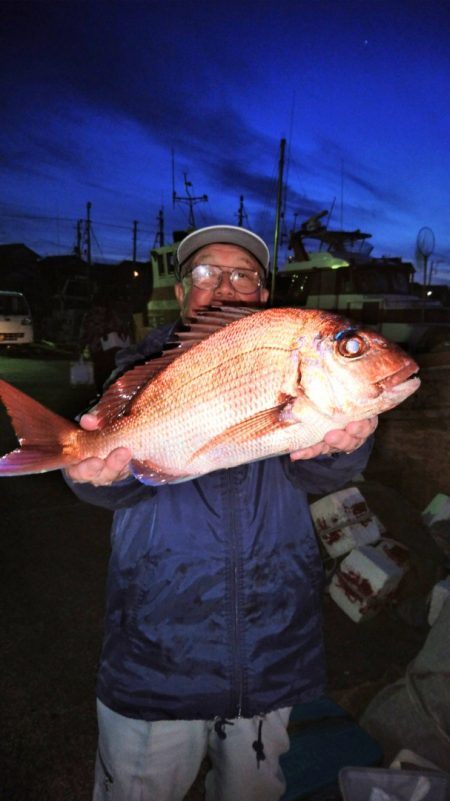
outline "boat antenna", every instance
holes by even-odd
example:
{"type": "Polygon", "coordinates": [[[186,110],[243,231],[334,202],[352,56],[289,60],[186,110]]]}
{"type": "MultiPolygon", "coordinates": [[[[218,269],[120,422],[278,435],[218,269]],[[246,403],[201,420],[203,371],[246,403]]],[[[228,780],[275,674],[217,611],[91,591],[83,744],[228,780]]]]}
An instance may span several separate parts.
{"type": "Polygon", "coordinates": [[[336,197],[334,197],[329,211],[328,214],[326,224],[325,222],[325,227],[328,228],[329,227],[334,210],[336,202],[336,197]]]}
{"type": "Polygon", "coordinates": [[[289,128],[288,149],[286,162],[286,169],[284,185],[282,189],[283,196],[282,203],[282,207],[280,213],[280,218],[282,221],[282,229],[280,239],[281,244],[286,241],[287,237],[286,224],[286,211],[287,205],[288,183],[291,161],[291,152],[293,133],[295,102],[295,90],[293,94],[289,128]]]}
{"type": "Polygon", "coordinates": [[[271,303],[273,303],[275,291],[275,285],[277,269],[278,251],[280,230],[280,226],[282,199],[283,180],[284,158],[286,142],[286,138],[282,138],[280,142],[280,151],[277,190],[277,200],[275,226],[272,273],[271,294],[271,303]]]}
{"type": "Polygon", "coordinates": [[[193,196],[190,191],[192,184],[187,178],[187,173],[184,171],[184,184],[186,196],[178,196],[174,188],[173,193],[173,204],[175,205],[176,202],[183,203],[183,202],[188,204],[189,211],[188,218],[188,224],[189,228],[195,229],[196,227],[194,212],[194,205],[200,202],[207,202],[209,197],[205,194],[200,196],[193,196]]]}

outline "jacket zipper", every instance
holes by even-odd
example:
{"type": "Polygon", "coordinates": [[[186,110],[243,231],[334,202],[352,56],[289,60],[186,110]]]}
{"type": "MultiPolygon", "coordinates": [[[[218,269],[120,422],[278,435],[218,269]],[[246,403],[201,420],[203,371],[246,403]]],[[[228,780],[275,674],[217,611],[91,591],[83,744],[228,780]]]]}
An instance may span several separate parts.
{"type": "Polygon", "coordinates": [[[234,704],[237,714],[233,713],[235,717],[240,718],[242,713],[243,691],[243,677],[241,657],[239,644],[240,640],[240,624],[239,619],[240,605],[239,582],[240,553],[239,548],[239,538],[236,523],[233,502],[236,490],[229,472],[227,470],[228,491],[231,502],[229,503],[230,515],[231,566],[230,571],[230,576],[231,590],[230,594],[232,606],[233,628],[233,640],[232,644],[233,654],[233,661],[235,672],[235,682],[233,679],[236,695],[236,700],[234,704]]]}

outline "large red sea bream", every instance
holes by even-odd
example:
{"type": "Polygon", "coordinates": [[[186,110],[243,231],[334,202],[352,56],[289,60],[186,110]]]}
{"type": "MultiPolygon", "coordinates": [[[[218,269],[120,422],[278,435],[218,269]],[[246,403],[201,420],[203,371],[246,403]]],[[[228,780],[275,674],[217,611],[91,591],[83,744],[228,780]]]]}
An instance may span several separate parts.
{"type": "Polygon", "coordinates": [[[104,457],[117,447],[126,446],[133,452],[129,470],[143,482],[157,485],[189,479],[216,470],[300,449],[322,440],[325,432],[394,408],[419,388],[418,367],[410,356],[375,332],[364,329],[336,315],[320,311],[285,308],[260,311],[224,308],[202,312],[187,331],[178,334],[178,345],[161,356],[126,372],[106,391],[96,408],[101,428],[89,432],[55,414],[4,381],[0,381],[0,396],[11,418],[21,447],[0,459],[0,476],[11,476],[65,468],[90,456],[104,457]]]}

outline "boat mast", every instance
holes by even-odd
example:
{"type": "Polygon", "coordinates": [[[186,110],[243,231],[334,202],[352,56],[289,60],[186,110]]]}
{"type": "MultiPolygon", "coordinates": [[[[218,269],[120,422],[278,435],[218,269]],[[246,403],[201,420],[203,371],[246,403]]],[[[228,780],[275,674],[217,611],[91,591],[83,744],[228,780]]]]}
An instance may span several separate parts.
{"type": "Polygon", "coordinates": [[[284,158],[286,141],[283,137],[280,142],[280,150],[277,193],[277,200],[275,226],[274,245],[273,254],[272,273],[271,294],[270,299],[272,304],[274,298],[277,268],[280,227],[282,200],[284,158]]]}
{"type": "Polygon", "coordinates": [[[192,187],[192,183],[188,181],[186,172],[183,173],[184,177],[184,184],[186,193],[185,197],[177,195],[175,188],[175,177],[174,154],[172,149],[172,193],[173,207],[175,207],[176,202],[183,203],[183,202],[187,203],[189,208],[188,222],[188,226],[191,230],[196,228],[194,213],[194,205],[199,202],[207,202],[209,197],[205,194],[201,196],[194,197],[190,191],[190,187],[192,187]]]}
{"type": "Polygon", "coordinates": [[[158,225],[158,229],[155,235],[154,247],[163,247],[165,238],[164,233],[164,212],[163,207],[161,207],[158,214],[157,219],[158,225]]]}
{"type": "Polygon", "coordinates": [[[240,194],[240,202],[238,210],[238,226],[243,228],[244,224],[244,218],[247,217],[244,206],[244,196],[240,194]]]}
{"type": "Polygon", "coordinates": [[[184,184],[186,193],[186,197],[178,196],[174,190],[173,195],[173,203],[175,206],[175,202],[186,202],[189,208],[188,223],[188,227],[194,229],[196,226],[194,214],[194,204],[208,201],[208,197],[205,193],[204,195],[195,197],[190,193],[189,188],[192,187],[192,183],[187,180],[187,173],[184,173],[184,184]]]}

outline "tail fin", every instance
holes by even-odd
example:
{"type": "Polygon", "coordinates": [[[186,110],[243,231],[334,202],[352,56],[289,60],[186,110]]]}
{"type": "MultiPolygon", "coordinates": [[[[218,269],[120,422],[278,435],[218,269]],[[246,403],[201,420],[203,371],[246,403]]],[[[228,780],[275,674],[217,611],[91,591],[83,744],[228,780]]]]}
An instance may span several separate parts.
{"type": "Polygon", "coordinates": [[[73,457],[73,450],[71,455],[65,452],[65,445],[78,429],[77,425],[64,419],[21,391],[4,381],[0,379],[0,398],[3,402],[11,419],[15,431],[21,447],[0,458],[0,476],[22,475],[59,469],[75,461],[73,457]]]}

